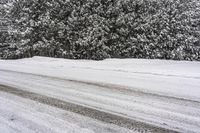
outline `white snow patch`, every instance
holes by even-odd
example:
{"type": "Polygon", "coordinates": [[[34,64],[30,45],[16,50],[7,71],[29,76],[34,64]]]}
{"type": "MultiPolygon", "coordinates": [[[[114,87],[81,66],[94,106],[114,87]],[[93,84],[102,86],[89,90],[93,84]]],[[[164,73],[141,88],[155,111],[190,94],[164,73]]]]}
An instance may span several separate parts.
{"type": "Polygon", "coordinates": [[[73,113],[42,104],[38,103],[37,102],[25,99],[9,94],[1,92],[0,93],[0,132],[5,133],[37,133],[35,132],[42,133],[100,133],[104,132],[115,133],[117,132],[122,133],[126,132],[129,133],[133,133],[133,131],[114,125],[105,123],[92,119],[73,113]]]}
{"type": "Polygon", "coordinates": [[[200,101],[200,62],[178,61],[157,60],[137,59],[109,59],[101,61],[77,60],[59,59],[43,57],[35,57],[31,58],[8,61],[0,60],[0,70],[10,70],[30,73],[51,76],[63,78],[68,79],[84,81],[92,82],[105,83],[123,86],[125,86],[130,89],[170,96],[189,99],[193,100],[200,101]]]}
{"type": "MultiPolygon", "coordinates": [[[[101,61],[77,60],[58,59],[43,57],[33,57],[33,58],[14,60],[0,60],[0,84],[10,85],[29,91],[56,98],[62,100],[71,102],[115,114],[129,117],[141,121],[159,126],[177,130],[181,132],[198,132],[200,129],[200,76],[200,62],[176,61],[156,60],[134,59],[109,59],[101,61]],[[125,90],[121,92],[116,90],[98,86],[67,81],[61,79],[65,79],[81,81],[103,84],[116,85],[111,87],[121,86],[121,89],[133,90],[148,93],[143,95],[135,93],[126,93],[125,90]],[[189,104],[182,99],[187,99],[190,104],[189,104]],[[164,96],[175,97],[170,99],[164,96]],[[48,77],[43,77],[38,75],[50,76],[48,77]],[[29,73],[31,74],[24,74],[19,72],[29,73]],[[56,78],[48,78],[50,77],[58,77],[56,78]]],[[[5,110],[10,106],[3,107],[3,104],[0,107],[4,108],[4,114],[12,110],[5,110]]],[[[5,130],[5,123],[0,123],[2,130],[5,130]]],[[[92,126],[90,128],[82,129],[83,131],[89,132],[92,126]]],[[[8,129],[12,132],[12,128],[8,129]]],[[[38,128],[43,130],[43,127],[38,128]]],[[[28,117],[28,115],[23,117],[28,117]]]]}

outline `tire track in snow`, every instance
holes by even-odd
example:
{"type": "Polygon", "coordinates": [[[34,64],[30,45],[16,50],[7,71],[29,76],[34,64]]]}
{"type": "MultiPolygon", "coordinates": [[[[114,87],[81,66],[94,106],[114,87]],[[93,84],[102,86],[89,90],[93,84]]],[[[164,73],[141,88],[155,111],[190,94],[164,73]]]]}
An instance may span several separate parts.
{"type": "Polygon", "coordinates": [[[191,99],[183,97],[170,95],[166,94],[159,93],[155,92],[145,91],[139,88],[135,88],[127,86],[116,85],[107,83],[85,81],[80,80],[70,79],[63,78],[50,76],[44,75],[40,74],[42,75],[32,73],[22,72],[15,71],[11,70],[8,70],[0,69],[0,71],[4,72],[20,74],[27,75],[31,75],[41,77],[52,79],[67,81],[73,82],[76,83],[84,84],[89,85],[93,85],[95,86],[107,88],[114,91],[121,92],[128,94],[132,94],[145,95],[152,97],[156,97],[160,99],[169,99],[173,101],[173,100],[180,101],[178,102],[188,104],[192,103],[195,104],[200,105],[200,101],[195,99],[191,99]]]}
{"type": "Polygon", "coordinates": [[[102,121],[103,122],[113,124],[130,129],[137,132],[141,132],[145,133],[149,132],[158,133],[176,133],[176,131],[171,130],[162,128],[136,121],[132,119],[120,116],[106,112],[98,110],[80,105],[75,104],[73,103],[67,102],[46,96],[41,95],[36,93],[31,92],[8,86],[2,85],[0,85],[0,91],[1,91],[13,94],[21,97],[24,98],[32,100],[48,105],[58,108],[68,111],[69,111],[85,116],[102,121]]]}

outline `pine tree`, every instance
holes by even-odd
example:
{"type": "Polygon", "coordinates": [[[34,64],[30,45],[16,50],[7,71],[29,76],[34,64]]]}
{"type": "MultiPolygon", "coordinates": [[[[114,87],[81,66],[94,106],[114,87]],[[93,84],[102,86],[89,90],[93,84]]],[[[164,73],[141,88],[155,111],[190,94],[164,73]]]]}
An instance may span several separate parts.
{"type": "Polygon", "coordinates": [[[158,58],[165,59],[188,60],[200,60],[200,2],[197,0],[128,0],[71,0],[64,0],[16,0],[11,4],[11,8],[5,12],[12,21],[12,25],[10,29],[12,29],[8,36],[2,35],[0,39],[12,42],[12,45],[3,50],[5,54],[4,58],[17,58],[30,57],[36,55],[55,57],[83,59],[94,59],[98,60],[112,57],[117,58],[127,58],[131,57],[138,58],[158,58]]]}

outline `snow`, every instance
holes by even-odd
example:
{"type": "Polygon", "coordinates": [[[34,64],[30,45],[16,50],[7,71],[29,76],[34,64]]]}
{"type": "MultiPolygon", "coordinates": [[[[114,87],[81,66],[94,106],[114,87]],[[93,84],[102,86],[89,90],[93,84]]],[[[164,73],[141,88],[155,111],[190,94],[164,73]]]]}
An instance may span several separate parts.
{"type": "MultiPolygon", "coordinates": [[[[33,57],[33,58],[14,60],[0,60],[0,84],[10,85],[18,88],[65,101],[81,105],[126,117],[134,119],[143,122],[170,129],[173,129],[180,132],[198,132],[200,128],[200,62],[175,61],[157,60],[133,59],[109,59],[101,61],[77,60],[58,59],[43,57],[33,57]]],[[[1,104],[1,101],[6,101],[0,99],[0,108],[5,107],[4,110],[14,107],[12,105],[4,107],[3,106],[7,101],[1,104]]],[[[2,129],[6,129],[4,124],[0,124],[2,129]]],[[[0,112],[9,112],[10,110],[5,111],[1,111],[0,112]]],[[[0,96],[1,99],[4,95],[0,96]]],[[[31,117],[32,120],[35,117],[31,117]]]]}
{"type": "Polygon", "coordinates": [[[110,84],[114,85],[123,86],[133,90],[137,90],[150,93],[155,93],[161,95],[170,96],[187,99],[198,101],[200,101],[200,62],[176,61],[156,60],[134,59],[109,59],[102,61],[75,60],[58,59],[43,57],[35,57],[31,58],[12,61],[8,61],[0,60],[0,70],[11,70],[30,73],[50,76],[73,80],[83,81],[97,83],[102,84],[110,84]]]}
{"type": "Polygon", "coordinates": [[[123,132],[133,133],[133,131],[120,127],[114,125],[101,122],[76,114],[62,110],[49,106],[25,99],[9,94],[1,92],[0,93],[0,131],[3,133],[33,133],[37,132],[44,133],[95,133],[109,132],[112,133],[118,132],[125,133],[123,132]]]}

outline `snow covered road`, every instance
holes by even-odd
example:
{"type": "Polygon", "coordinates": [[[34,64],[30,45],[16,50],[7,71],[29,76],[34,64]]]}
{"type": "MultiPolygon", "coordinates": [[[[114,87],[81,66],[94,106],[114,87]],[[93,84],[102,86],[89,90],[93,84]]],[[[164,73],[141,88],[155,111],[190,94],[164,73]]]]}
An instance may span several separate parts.
{"type": "Polygon", "coordinates": [[[132,131],[115,125],[102,122],[86,117],[82,116],[78,114],[63,110],[50,106],[43,104],[27,99],[22,98],[11,94],[2,92],[0,90],[0,132],[3,133],[59,133],[106,133],[104,132],[113,133],[117,133],[115,132],[123,133],[127,132],[128,133],[135,133],[132,131]]]}
{"type": "Polygon", "coordinates": [[[121,86],[124,88],[128,88],[133,90],[162,95],[166,96],[182,98],[191,100],[200,101],[200,62],[176,61],[159,60],[129,59],[109,59],[101,61],[74,60],[60,59],[50,58],[44,57],[35,57],[31,58],[18,60],[0,60],[0,70],[8,70],[29,73],[34,74],[54,77],[64,79],[82,81],[98,84],[109,84],[117,86],[121,86]]]}
{"type": "MultiPolygon", "coordinates": [[[[107,115],[116,116],[109,120],[92,117],[92,115],[85,115],[95,119],[100,123],[104,123],[116,125],[120,130],[116,132],[120,132],[126,128],[127,132],[131,129],[136,129],[141,128],[150,132],[170,132],[165,129],[181,132],[196,133],[200,132],[200,63],[196,62],[189,62],[161,61],[157,60],[153,61],[143,60],[109,60],[100,62],[86,61],[79,61],[34,57],[35,58],[13,61],[0,61],[0,84],[9,86],[28,92],[59,100],[68,103],[87,108],[90,110],[95,110],[107,115]],[[124,119],[124,121],[117,120],[118,117],[124,119]],[[139,124],[133,124],[136,120],[139,124]],[[125,122],[130,119],[131,122],[125,122]]],[[[12,91],[4,90],[0,90],[4,92],[15,93],[12,91]]],[[[75,113],[83,115],[79,111],[75,113]]],[[[3,104],[1,104],[0,108],[3,108],[3,104]]],[[[106,127],[104,132],[108,132],[106,127]]],[[[28,98],[30,99],[35,101],[35,99],[28,98]]]]}
{"type": "Polygon", "coordinates": [[[69,102],[102,111],[132,119],[149,124],[153,124],[154,125],[162,128],[171,129],[182,132],[198,132],[200,128],[200,103],[196,101],[187,100],[170,97],[166,97],[142,92],[125,89],[125,90],[119,88],[111,87],[107,88],[87,83],[71,81],[44,76],[38,75],[34,75],[16,72],[1,71],[0,84],[9,85],[23,90],[32,92],[64,101],[69,102]]]}
{"type": "MultiPolygon", "coordinates": [[[[131,132],[133,133],[140,132],[138,133],[145,132],[150,132],[157,133],[155,132],[162,133],[169,132],[173,133],[173,131],[168,130],[157,127],[136,121],[132,120],[128,118],[113,114],[112,113],[104,112],[101,110],[97,110],[93,108],[72,103],[63,101],[61,100],[50,97],[49,97],[35,93],[30,92],[7,86],[1,85],[0,86],[0,91],[5,92],[19,96],[23,98],[30,99],[37,102],[48,105],[64,110],[76,113],[77,114],[98,120],[99,120],[104,123],[108,123],[107,124],[108,127],[110,125],[112,128],[112,124],[127,128],[126,130],[123,128],[118,128],[119,131],[115,130],[111,128],[110,129],[110,131],[119,132],[123,131],[126,132],[131,132]],[[128,129],[132,129],[130,131],[128,129]]],[[[109,132],[105,130],[108,130],[109,128],[101,127],[102,131],[107,132],[109,132]]],[[[10,117],[11,121],[13,121],[14,117],[10,117]]],[[[89,127],[92,128],[97,127],[93,125],[95,127],[89,127]]],[[[38,116],[39,118],[41,117],[39,116],[38,116]]],[[[36,127],[35,127],[36,129],[38,128],[36,127]]]]}

